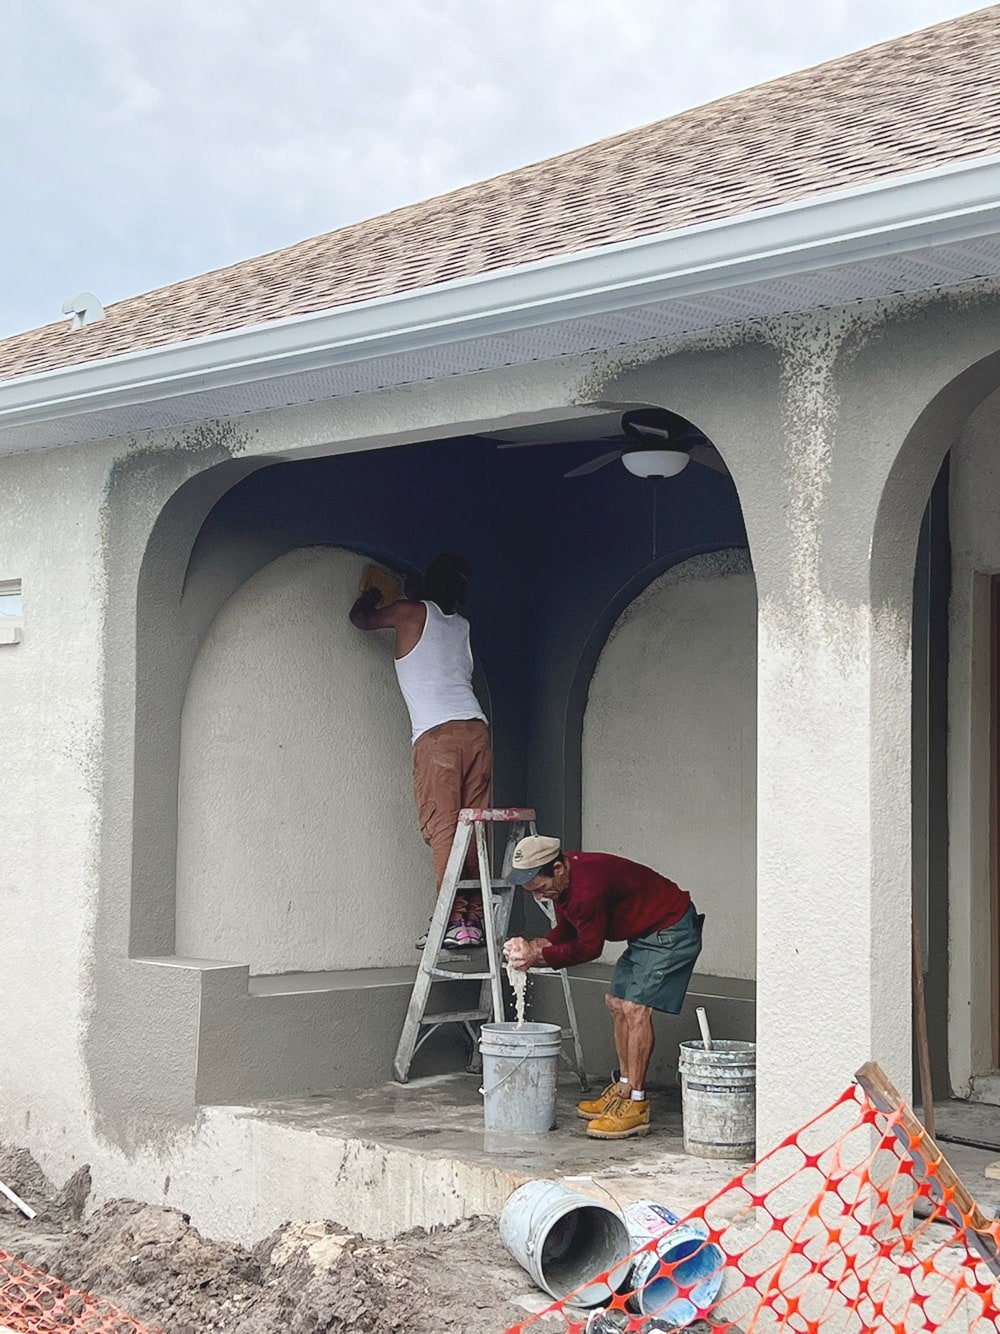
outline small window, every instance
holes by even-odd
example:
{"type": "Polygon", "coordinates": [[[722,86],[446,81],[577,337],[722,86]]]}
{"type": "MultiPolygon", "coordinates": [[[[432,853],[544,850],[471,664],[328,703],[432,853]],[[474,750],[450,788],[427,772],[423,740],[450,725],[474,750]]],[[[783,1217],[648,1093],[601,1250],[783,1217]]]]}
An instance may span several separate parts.
{"type": "Polygon", "coordinates": [[[21,584],[20,580],[0,580],[0,619],[20,619],[23,613],[21,584]]]}
{"type": "Polygon", "coordinates": [[[20,643],[22,638],[22,620],[23,612],[21,580],[0,580],[0,645],[12,645],[20,643]]]}

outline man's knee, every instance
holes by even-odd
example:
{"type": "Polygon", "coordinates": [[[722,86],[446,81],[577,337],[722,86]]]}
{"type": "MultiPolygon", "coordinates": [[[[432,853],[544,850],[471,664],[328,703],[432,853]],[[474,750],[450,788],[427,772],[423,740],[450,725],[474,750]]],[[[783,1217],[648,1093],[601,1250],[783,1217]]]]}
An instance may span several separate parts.
{"type": "Polygon", "coordinates": [[[618,1012],[630,1025],[643,1026],[651,1022],[651,1009],[647,1006],[626,999],[618,999],[618,1012]]]}
{"type": "Polygon", "coordinates": [[[614,1016],[621,1013],[623,1006],[628,1004],[620,998],[610,993],[605,995],[605,1005],[614,1016]]]}

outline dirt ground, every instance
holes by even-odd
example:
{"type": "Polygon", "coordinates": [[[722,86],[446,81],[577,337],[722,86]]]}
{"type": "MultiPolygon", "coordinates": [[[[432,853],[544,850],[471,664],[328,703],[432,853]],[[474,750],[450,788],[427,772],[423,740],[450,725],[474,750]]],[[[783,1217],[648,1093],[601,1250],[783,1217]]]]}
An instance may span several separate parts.
{"type": "Polygon", "coordinates": [[[110,1299],[134,1318],[165,1334],[279,1334],[498,1334],[528,1313],[515,1299],[534,1293],[530,1279],[510,1259],[500,1243],[495,1220],[473,1219],[430,1233],[418,1230],[389,1242],[369,1242],[329,1222],[289,1223],[251,1249],[204,1238],[180,1211],[123,1200],[111,1201],[83,1218],[91,1183],[88,1169],[81,1169],[62,1189],[56,1190],[26,1151],[0,1147],[0,1179],[38,1210],[39,1218],[30,1223],[0,1196],[0,1248],[54,1275],[70,1286],[110,1299]]]}

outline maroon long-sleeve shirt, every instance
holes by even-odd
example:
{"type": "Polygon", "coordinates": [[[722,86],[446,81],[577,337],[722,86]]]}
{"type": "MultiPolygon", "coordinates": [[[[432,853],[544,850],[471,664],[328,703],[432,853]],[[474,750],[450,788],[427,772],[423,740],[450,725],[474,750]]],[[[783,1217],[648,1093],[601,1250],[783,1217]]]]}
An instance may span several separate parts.
{"type": "Polygon", "coordinates": [[[555,969],[592,961],[601,954],[607,941],[628,940],[671,927],[683,917],[691,902],[690,895],[672,881],[643,865],[610,854],[570,852],[566,855],[570,876],[569,888],[563,900],[554,904],[557,923],[546,937],[549,943],[542,952],[545,964],[555,969]]]}

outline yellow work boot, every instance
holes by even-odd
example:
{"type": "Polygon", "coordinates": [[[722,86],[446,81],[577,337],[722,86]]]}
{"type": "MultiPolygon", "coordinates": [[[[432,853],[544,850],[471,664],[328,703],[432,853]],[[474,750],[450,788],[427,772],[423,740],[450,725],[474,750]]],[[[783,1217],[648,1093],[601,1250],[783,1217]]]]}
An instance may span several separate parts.
{"type": "Polygon", "coordinates": [[[629,1097],[619,1095],[604,1114],[590,1121],[587,1127],[588,1136],[600,1139],[614,1139],[647,1136],[650,1131],[650,1112],[648,1099],[634,1100],[629,1097]]]}
{"type": "Polygon", "coordinates": [[[614,1101],[623,1095],[625,1089],[625,1097],[630,1090],[628,1085],[616,1080],[609,1084],[596,1099],[582,1101],[577,1106],[578,1117],[589,1121],[604,1115],[609,1109],[614,1101]]]}

